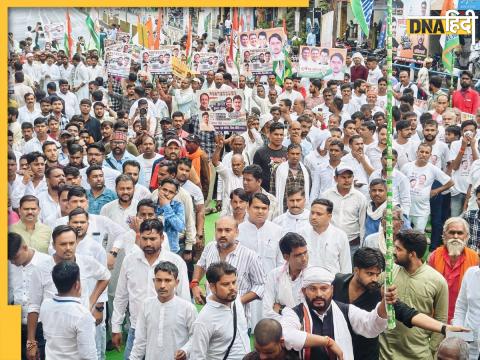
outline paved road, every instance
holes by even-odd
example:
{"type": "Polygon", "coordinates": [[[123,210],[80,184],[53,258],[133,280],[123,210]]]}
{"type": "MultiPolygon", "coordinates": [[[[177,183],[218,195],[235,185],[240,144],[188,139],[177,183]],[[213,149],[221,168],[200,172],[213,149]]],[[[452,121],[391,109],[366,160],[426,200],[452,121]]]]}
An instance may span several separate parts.
{"type": "MultiPolygon", "coordinates": [[[[66,23],[66,9],[62,8],[14,8],[9,11],[9,31],[14,33],[14,39],[18,41],[24,39],[28,26],[34,27],[37,22],[42,22],[42,24],[51,23],[66,23]]],[[[75,40],[80,36],[84,36],[88,41],[89,35],[85,23],[86,15],[75,8],[70,8],[70,17],[72,24],[72,34],[75,40]]]]}

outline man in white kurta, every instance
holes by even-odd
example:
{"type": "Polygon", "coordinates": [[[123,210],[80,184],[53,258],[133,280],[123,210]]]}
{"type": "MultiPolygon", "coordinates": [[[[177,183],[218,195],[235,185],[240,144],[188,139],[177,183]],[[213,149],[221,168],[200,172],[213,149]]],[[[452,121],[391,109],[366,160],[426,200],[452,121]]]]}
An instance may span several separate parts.
{"type": "MultiPolygon", "coordinates": [[[[238,239],[239,243],[257,253],[261,260],[265,273],[267,273],[284,263],[278,244],[281,237],[281,228],[277,225],[267,219],[269,210],[269,200],[264,194],[258,193],[253,195],[249,203],[248,212],[248,219],[238,226],[239,232],[238,239]]],[[[257,322],[263,318],[263,306],[261,301],[255,300],[252,304],[252,311],[251,326],[253,329],[257,322]]]]}
{"type": "Polygon", "coordinates": [[[287,204],[288,210],[284,213],[273,220],[274,223],[280,226],[282,235],[286,234],[288,232],[292,232],[299,233],[303,229],[307,228],[310,224],[309,222],[310,210],[305,208],[306,200],[304,190],[300,188],[294,187],[287,193],[287,204]]]}
{"type": "Polygon", "coordinates": [[[308,250],[306,241],[301,235],[290,232],[283,236],[280,242],[280,249],[285,260],[284,264],[271,271],[267,276],[263,300],[263,308],[264,316],[268,318],[272,318],[280,321],[283,308],[287,306],[292,308],[301,303],[303,299],[301,291],[303,275],[304,270],[308,265],[308,250]]]}
{"type": "Polygon", "coordinates": [[[136,331],[134,344],[129,360],[152,360],[162,359],[167,360],[174,359],[183,352],[187,357],[190,352],[190,340],[193,334],[193,324],[197,317],[196,307],[189,301],[175,295],[175,289],[178,284],[178,269],[172,262],[162,261],[155,267],[153,281],[158,296],[147,298],[140,307],[136,325],[136,331]]]}
{"type": "Polygon", "coordinates": [[[163,224],[157,219],[150,219],[144,221],[140,226],[140,234],[139,245],[142,251],[135,251],[126,256],[122,264],[118,281],[113,305],[112,324],[112,343],[116,346],[120,347],[122,327],[127,308],[128,307],[130,315],[130,325],[125,351],[127,358],[133,346],[135,335],[136,322],[142,303],[146,297],[155,296],[155,288],[152,280],[153,276],[153,272],[158,263],[162,261],[168,261],[176,265],[179,270],[179,284],[176,290],[176,294],[190,302],[190,294],[188,282],[187,266],[181,257],[171,252],[167,252],[162,249],[162,244],[165,238],[163,234],[163,224]]]}
{"type": "Polygon", "coordinates": [[[332,217],[333,205],[331,201],[324,199],[317,199],[313,201],[310,213],[310,226],[299,233],[307,240],[309,252],[309,263],[313,266],[320,266],[325,268],[334,274],[339,273],[351,273],[352,269],[349,243],[346,233],[339,228],[330,223],[332,217]]]}
{"type": "Polygon", "coordinates": [[[89,72],[87,68],[83,63],[79,54],[75,54],[72,59],[72,62],[75,67],[73,68],[71,73],[72,79],[72,92],[75,93],[79,102],[83,99],[89,99],[89,91],[88,87],[89,77],[89,72]]]}

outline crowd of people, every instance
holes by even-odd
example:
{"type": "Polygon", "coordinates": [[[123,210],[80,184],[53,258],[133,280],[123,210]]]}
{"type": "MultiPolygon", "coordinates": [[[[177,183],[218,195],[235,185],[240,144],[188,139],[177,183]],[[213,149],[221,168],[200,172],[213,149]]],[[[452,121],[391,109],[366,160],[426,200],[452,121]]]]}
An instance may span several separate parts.
{"type": "MultiPolygon", "coordinates": [[[[390,79],[375,57],[347,54],[344,80],[293,77],[239,75],[235,82],[223,63],[203,76],[153,76],[133,62],[127,79],[106,74],[102,52],[79,48],[71,57],[62,50],[39,48],[28,35],[9,55],[9,71],[12,83],[8,109],[9,269],[9,302],[22,306],[22,359],[106,359],[106,349],[123,349],[125,359],[211,360],[278,359],[443,359],[478,360],[480,342],[480,162],[479,155],[480,95],[472,87],[473,75],[464,70],[454,92],[443,91],[441,77],[430,74],[428,57],[418,79],[405,70],[390,79]],[[241,90],[247,113],[245,133],[199,129],[202,112],[196,94],[210,89],[241,90]],[[393,84],[393,213],[394,253],[393,286],[382,288],[385,276],[387,185],[387,153],[386,94],[389,81],[393,84]],[[205,239],[205,217],[217,211],[213,239],[205,239]],[[396,327],[388,330],[386,304],[395,308],[396,327]]],[[[206,36],[194,36],[195,50],[215,52],[230,41],[228,37],[207,43],[206,36]]],[[[185,49],[186,37],[178,44],[185,49]]]]}

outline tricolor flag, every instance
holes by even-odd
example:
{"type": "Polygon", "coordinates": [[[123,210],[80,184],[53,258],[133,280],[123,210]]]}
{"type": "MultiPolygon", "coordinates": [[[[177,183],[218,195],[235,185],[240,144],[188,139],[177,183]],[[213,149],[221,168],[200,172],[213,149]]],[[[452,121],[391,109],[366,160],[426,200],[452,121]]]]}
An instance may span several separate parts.
{"type": "Polygon", "coordinates": [[[94,46],[99,52],[100,50],[100,40],[97,32],[96,29],[95,23],[90,14],[90,12],[87,16],[86,20],[86,24],[90,34],[91,38],[90,40],[93,40],[94,44],[94,46]]]}
{"type": "Polygon", "coordinates": [[[359,25],[363,32],[367,38],[369,35],[369,29],[373,11],[374,0],[351,0],[352,11],[359,24],[359,25]]]}
{"type": "Polygon", "coordinates": [[[65,51],[69,59],[71,60],[72,56],[73,39],[71,34],[72,32],[71,19],[70,21],[69,11],[67,7],[66,18],[66,30],[64,36],[64,45],[65,51]]]}
{"type": "MultiPolygon", "coordinates": [[[[442,52],[442,60],[445,70],[449,72],[450,74],[453,73],[454,61],[454,57],[453,53],[454,49],[460,45],[459,39],[459,35],[442,35],[440,38],[440,43],[443,49],[442,52]]],[[[448,10],[456,9],[455,5],[454,0],[444,0],[443,7],[442,6],[441,16],[445,16],[448,10]]]]}

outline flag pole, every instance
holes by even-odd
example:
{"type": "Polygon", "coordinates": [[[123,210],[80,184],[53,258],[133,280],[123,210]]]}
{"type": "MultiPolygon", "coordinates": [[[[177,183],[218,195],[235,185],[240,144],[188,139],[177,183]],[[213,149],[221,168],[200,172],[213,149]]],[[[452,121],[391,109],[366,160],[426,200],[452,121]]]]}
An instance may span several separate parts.
{"type": "MultiPolygon", "coordinates": [[[[392,108],[393,102],[393,91],[391,79],[392,77],[392,0],[387,0],[387,82],[388,86],[387,91],[387,106],[386,110],[387,118],[387,196],[386,223],[386,285],[387,287],[393,284],[393,215],[393,190],[392,183],[393,169],[392,164],[393,156],[392,152],[393,130],[392,108]]],[[[394,309],[392,305],[387,304],[388,324],[387,322],[388,329],[394,329],[396,325],[394,309]]]]}

